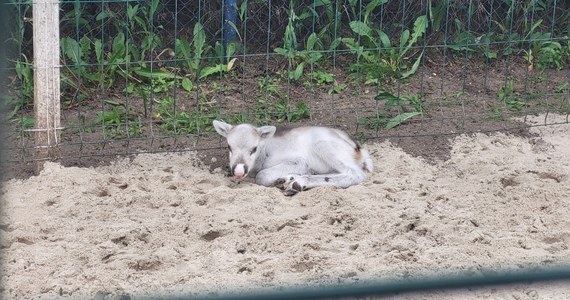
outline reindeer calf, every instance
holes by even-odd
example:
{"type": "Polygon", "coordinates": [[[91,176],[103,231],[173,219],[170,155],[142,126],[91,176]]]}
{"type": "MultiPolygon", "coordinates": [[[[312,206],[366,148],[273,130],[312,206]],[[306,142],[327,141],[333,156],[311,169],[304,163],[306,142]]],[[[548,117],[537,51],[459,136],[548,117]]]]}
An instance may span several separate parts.
{"type": "Polygon", "coordinates": [[[255,177],[257,184],[265,186],[275,186],[281,188],[286,196],[291,196],[301,191],[315,187],[329,185],[345,188],[363,182],[367,177],[364,171],[372,171],[373,167],[372,161],[367,151],[342,131],[335,129],[319,127],[277,128],[273,126],[254,127],[248,124],[242,124],[234,126],[220,121],[213,121],[213,125],[216,131],[227,139],[229,154],[229,164],[231,172],[237,182],[241,181],[248,176],[255,177]]]}

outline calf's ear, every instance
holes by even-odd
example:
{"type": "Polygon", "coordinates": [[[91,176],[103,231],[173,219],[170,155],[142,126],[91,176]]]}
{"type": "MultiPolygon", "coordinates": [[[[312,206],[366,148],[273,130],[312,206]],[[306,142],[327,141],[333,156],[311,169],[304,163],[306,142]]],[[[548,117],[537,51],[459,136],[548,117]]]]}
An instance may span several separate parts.
{"type": "Polygon", "coordinates": [[[261,138],[269,138],[273,136],[276,130],[276,127],[274,126],[263,126],[256,129],[261,138]]]}
{"type": "Polygon", "coordinates": [[[221,135],[225,137],[227,137],[227,136],[229,132],[232,128],[233,126],[224,122],[215,120],[213,121],[213,125],[216,131],[221,135]]]}

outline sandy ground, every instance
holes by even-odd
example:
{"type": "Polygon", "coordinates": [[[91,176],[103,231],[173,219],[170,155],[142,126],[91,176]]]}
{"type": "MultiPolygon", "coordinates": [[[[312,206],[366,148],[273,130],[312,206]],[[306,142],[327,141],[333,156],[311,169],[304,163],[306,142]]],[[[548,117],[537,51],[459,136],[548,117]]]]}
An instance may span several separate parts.
{"type": "MultiPolygon", "coordinates": [[[[211,173],[191,153],[148,155],[119,160],[111,166],[95,168],[67,168],[49,162],[41,175],[24,180],[12,180],[3,184],[1,230],[3,298],[32,299],[65,296],[111,300],[121,294],[142,295],[188,293],[196,295],[288,286],[346,283],[389,278],[418,278],[433,271],[477,276],[487,269],[498,271],[543,267],[570,262],[570,124],[531,128],[536,137],[524,138],[502,134],[463,136],[454,137],[451,159],[434,165],[407,154],[388,142],[366,145],[374,159],[376,170],[364,184],[346,189],[317,188],[287,199],[278,189],[260,187],[250,183],[235,184],[220,171],[211,173]]],[[[503,287],[434,291],[396,296],[392,299],[570,299],[569,281],[554,283],[532,283],[503,287]]],[[[565,116],[549,115],[550,119],[565,120],[565,116]]],[[[545,117],[537,117],[530,122],[542,122],[545,117]]]]}

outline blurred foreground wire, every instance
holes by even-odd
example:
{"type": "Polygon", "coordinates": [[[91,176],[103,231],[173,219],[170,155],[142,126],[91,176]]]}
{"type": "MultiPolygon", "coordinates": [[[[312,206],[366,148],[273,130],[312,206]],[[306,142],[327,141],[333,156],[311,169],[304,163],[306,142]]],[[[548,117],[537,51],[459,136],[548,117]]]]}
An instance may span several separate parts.
{"type": "MultiPolygon", "coordinates": [[[[339,285],[321,286],[304,289],[285,289],[277,291],[264,290],[252,293],[228,294],[220,296],[202,297],[181,296],[175,297],[165,297],[161,299],[213,299],[220,300],[225,299],[315,299],[349,298],[369,296],[382,296],[423,291],[481,287],[542,282],[567,281],[570,287],[570,266],[561,266],[551,268],[527,270],[515,272],[498,272],[491,270],[483,270],[481,276],[471,276],[443,275],[407,280],[388,280],[339,285]]],[[[161,298],[159,295],[151,299],[161,298]]]]}

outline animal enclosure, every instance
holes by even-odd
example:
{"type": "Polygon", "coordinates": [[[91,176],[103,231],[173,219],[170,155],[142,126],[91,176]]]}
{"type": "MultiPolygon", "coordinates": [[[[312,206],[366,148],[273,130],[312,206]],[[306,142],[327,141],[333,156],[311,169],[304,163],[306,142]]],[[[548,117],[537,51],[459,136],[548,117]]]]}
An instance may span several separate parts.
{"type": "MultiPolygon", "coordinates": [[[[212,295],[218,293],[355,283],[383,279],[405,282],[437,273],[478,278],[507,271],[539,270],[570,263],[570,67],[570,9],[568,1],[505,0],[425,1],[358,0],[220,1],[135,0],[123,1],[10,1],[0,4],[0,12],[9,15],[4,67],[6,89],[2,99],[3,140],[0,238],[2,278],[0,298],[39,299],[61,297],[108,299],[163,295],[212,295]],[[343,130],[367,148],[375,169],[364,183],[346,188],[316,187],[288,199],[279,191],[246,181],[237,184],[228,178],[227,143],[213,129],[212,120],[257,125],[324,125],[343,130]],[[48,143],[37,137],[43,133],[53,134],[48,143]],[[38,162],[46,165],[37,176],[33,176],[38,162]],[[52,14],[32,9],[45,5],[52,14]],[[56,23],[55,30],[37,26],[56,23]]],[[[417,296],[393,295],[391,299],[570,299],[570,283],[526,282],[507,287],[428,291],[417,296]]]]}
{"type": "Polygon", "coordinates": [[[32,2],[14,0],[1,5],[11,17],[10,37],[6,40],[8,87],[3,103],[7,116],[6,159],[1,163],[17,177],[30,175],[35,160],[56,160],[68,165],[91,166],[116,156],[145,152],[202,150],[207,160],[222,144],[213,133],[212,120],[217,118],[232,123],[246,122],[258,125],[326,125],[343,129],[360,141],[391,138],[418,156],[422,151],[413,145],[418,143],[438,156],[445,156],[447,136],[473,132],[486,132],[521,128],[522,123],[510,121],[510,117],[552,112],[569,114],[570,91],[567,65],[570,53],[568,4],[563,1],[329,1],[202,1],[180,2],[171,0],[76,2],[54,3],[60,8],[59,37],[59,63],[54,66],[61,73],[60,116],[52,114],[60,138],[46,157],[38,156],[33,134],[45,130],[34,114],[34,69],[43,62],[34,62],[32,2]]]}

